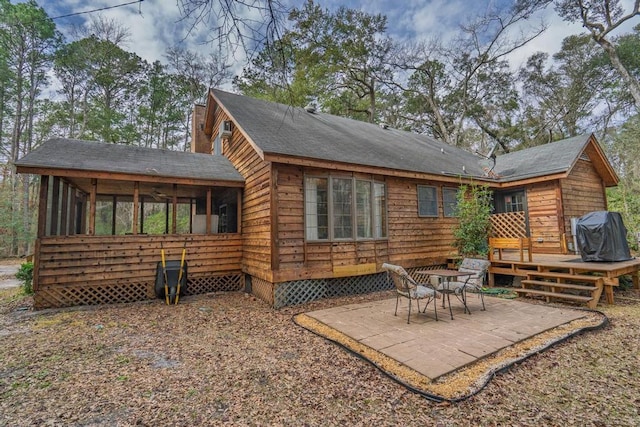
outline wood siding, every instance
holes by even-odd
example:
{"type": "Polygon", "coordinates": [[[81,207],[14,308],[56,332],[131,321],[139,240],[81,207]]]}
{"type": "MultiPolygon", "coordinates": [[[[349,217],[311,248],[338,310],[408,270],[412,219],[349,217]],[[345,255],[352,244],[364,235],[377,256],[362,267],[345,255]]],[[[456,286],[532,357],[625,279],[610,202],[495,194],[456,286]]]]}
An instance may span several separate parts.
{"type": "Polygon", "coordinates": [[[576,164],[567,178],[561,181],[564,216],[562,223],[566,234],[568,243],[573,243],[573,236],[571,232],[571,218],[584,216],[587,212],[607,210],[607,206],[605,187],[603,183],[591,162],[581,159],[576,164]]]}
{"type": "MultiPolygon", "coordinates": [[[[180,260],[183,247],[185,247],[189,281],[197,278],[236,274],[241,273],[242,251],[242,237],[237,234],[218,234],[216,235],[151,235],[81,236],[45,237],[37,240],[36,244],[38,249],[34,274],[34,288],[37,300],[39,293],[44,294],[56,288],[74,287],[88,289],[99,287],[120,286],[126,293],[126,285],[136,283],[146,286],[147,298],[154,298],[154,287],[157,263],[161,260],[161,247],[165,250],[166,259],[180,260]]],[[[110,301],[100,301],[96,298],[96,302],[103,303],[110,301]]]]}
{"type": "MultiPolygon", "coordinates": [[[[316,176],[326,175],[327,171],[291,165],[277,165],[274,206],[277,206],[277,231],[274,243],[278,256],[279,267],[274,271],[274,282],[305,279],[328,278],[339,276],[334,268],[367,264],[374,264],[379,268],[383,262],[398,263],[408,267],[442,264],[454,250],[452,246],[453,237],[451,227],[458,222],[455,218],[443,218],[442,195],[441,187],[433,183],[395,178],[384,178],[376,176],[376,180],[386,182],[387,188],[388,223],[388,238],[384,239],[343,242],[306,242],[304,230],[304,173],[316,176]],[[434,185],[438,188],[439,210],[439,218],[418,218],[417,184],[434,185]]],[[[370,179],[374,177],[357,174],[359,178],[370,179]]],[[[340,176],[348,176],[341,172],[340,176]]]]}
{"type": "MultiPolygon", "coordinates": [[[[456,252],[452,244],[454,239],[452,229],[458,222],[457,218],[443,217],[442,183],[420,181],[395,178],[387,179],[388,208],[389,218],[389,261],[409,268],[414,267],[441,264],[445,262],[447,258],[456,252]],[[438,217],[418,217],[418,200],[417,185],[431,185],[437,187],[438,217]]],[[[451,187],[450,183],[447,187],[451,187]]]]}
{"type": "MultiPolygon", "coordinates": [[[[304,230],[304,178],[305,172],[318,176],[327,175],[327,170],[309,169],[291,165],[278,165],[274,204],[277,208],[277,228],[276,238],[274,243],[277,249],[279,264],[277,269],[274,273],[274,282],[294,280],[337,277],[334,267],[353,266],[367,264],[375,264],[379,267],[383,262],[388,261],[388,239],[378,240],[327,242],[306,242],[304,230]]],[[[372,175],[364,175],[358,174],[360,178],[371,179],[372,175]]],[[[353,174],[343,173],[339,176],[353,176],[353,174]]]]}
{"type": "MultiPolygon", "coordinates": [[[[271,256],[272,252],[271,220],[271,164],[262,160],[253,147],[237,129],[233,129],[231,138],[223,139],[222,144],[223,153],[246,180],[243,195],[241,216],[242,220],[242,232],[244,239],[243,271],[251,275],[272,282],[271,256]]],[[[222,120],[228,120],[227,116],[219,108],[213,130],[218,129],[222,120]]]]}
{"type": "Polygon", "coordinates": [[[536,253],[543,253],[558,254],[562,252],[561,239],[561,232],[560,208],[561,198],[558,180],[542,183],[529,185],[526,190],[529,221],[530,236],[532,240],[533,250],[536,253]]]}

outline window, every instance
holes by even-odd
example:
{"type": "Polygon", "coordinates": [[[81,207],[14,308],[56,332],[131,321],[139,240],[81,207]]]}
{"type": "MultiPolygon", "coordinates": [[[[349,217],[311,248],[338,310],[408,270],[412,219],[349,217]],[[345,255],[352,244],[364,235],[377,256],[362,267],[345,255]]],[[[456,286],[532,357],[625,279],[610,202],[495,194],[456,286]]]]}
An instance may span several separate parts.
{"type": "Polygon", "coordinates": [[[374,195],[373,214],[374,236],[376,238],[383,238],[387,237],[387,221],[386,198],[385,184],[374,182],[374,195]]]}
{"type": "Polygon", "coordinates": [[[371,186],[371,182],[358,180],[356,183],[356,210],[357,238],[373,238],[372,221],[372,209],[371,186]]]}
{"type": "Polygon", "coordinates": [[[519,192],[510,194],[504,196],[505,212],[515,212],[524,211],[524,192],[519,192]]]}
{"type": "Polygon", "coordinates": [[[333,227],[333,238],[338,239],[344,239],[353,238],[352,221],[353,184],[351,179],[342,179],[334,178],[332,181],[332,197],[333,207],[332,211],[333,227]]]}
{"type": "Polygon", "coordinates": [[[438,211],[437,190],[435,186],[431,186],[417,185],[418,201],[418,215],[421,217],[438,217],[438,211]]]}
{"type": "Polygon", "coordinates": [[[305,177],[304,185],[305,203],[305,234],[307,240],[343,240],[385,238],[387,234],[387,221],[385,184],[368,180],[338,177],[305,177]]]}
{"type": "Polygon", "coordinates": [[[444,186],[442,190],[443,194],[443,209],[445,217],[456,217],[457,199],[457,195],[458,191],[456,188],[445,187],[444,186]]]}
{"type": "Polygon", "coordinates": [[[328,239],[328,179],[324,178],[305,178],[305,205],[306,227],[306,235],[308,240],[323,240],[328,239]]]}

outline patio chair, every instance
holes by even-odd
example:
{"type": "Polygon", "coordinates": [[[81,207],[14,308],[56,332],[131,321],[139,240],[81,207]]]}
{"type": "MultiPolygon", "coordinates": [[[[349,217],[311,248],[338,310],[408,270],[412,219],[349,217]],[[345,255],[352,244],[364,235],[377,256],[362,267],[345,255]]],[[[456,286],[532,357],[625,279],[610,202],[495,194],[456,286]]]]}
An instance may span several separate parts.
{"type": "MultiPolygon", "coordinates": [[[[458,281],[451,281],[448,285],[448,289],[461,297],[465,306],[465,310],[469,310],[466,301],[468,291],[479,294],[482,304],[482,311],[486,310],[482,289],[485,283],[485,278],[491,263],[490,261],[482,259],[464,258],[458,269],[458,271],[471,273],[466,279],[458,281]]],[[[439,291],[442,291],[445,284],[441,283],[435,289],[439,291]]]]}
{"type": "Polygon", "coordinates": [[[394,315],[397,316],[398,303],[401,297],[409,299],[409,305],[407,323],[410,323],[411,306],[412,300],[416,301],[418,308],[418,312],[420,312],[419,301],[423,299],[427,300],[423,312],[425,312],[430,302],[433,301],[436,322],[438,320],[437,311],[437,306],[435,299],[440,296],[430,284],[419,284],[413,279],[403,267],[396,265],[384,263],[381,268],[387,272],[388,276],[394,283],[396,290],[396,306],[394,315]]]}

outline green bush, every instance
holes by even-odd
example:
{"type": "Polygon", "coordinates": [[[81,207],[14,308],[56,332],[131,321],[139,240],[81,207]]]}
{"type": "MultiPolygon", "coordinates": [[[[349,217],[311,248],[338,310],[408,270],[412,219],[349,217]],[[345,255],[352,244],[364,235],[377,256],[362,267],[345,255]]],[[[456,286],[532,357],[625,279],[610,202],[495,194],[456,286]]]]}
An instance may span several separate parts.
{"type": "Polygon", "coordinates": [[[32,285],[33,277],[33,270],[34,266],[32,262],[28,262],[21,264],[19,271],[16,274],[16,278],[22,281],[21,288],[23,293],[27,295],[33,294],[33,289],[32,285]]]}
{"type": "Polygon", "coordinates": [[[454,227],[453,233],[455,238],[454,245],[457,249],[460,257],[486,257],[488,253],[488,239],[491,225],[490,218],[492,210],[492,193],[486,186],[472,185],[461,185],[458,190],[457,199],[456,214],[459,220],[458,226],[454,227]]]}

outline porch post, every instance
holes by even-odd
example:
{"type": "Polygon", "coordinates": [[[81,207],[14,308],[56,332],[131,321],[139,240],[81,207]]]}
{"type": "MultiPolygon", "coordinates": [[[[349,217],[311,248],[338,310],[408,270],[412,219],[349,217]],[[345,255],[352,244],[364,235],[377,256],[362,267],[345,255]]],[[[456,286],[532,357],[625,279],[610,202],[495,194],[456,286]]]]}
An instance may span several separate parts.
{"type": "Polygon", "coordinates": [[[60,220],[60,235],[64,236],[68,235],[68,215],[69,193],[69,184],[65,181],[63,181],[62,194],[62,202],[60,220]]]}
{"type": "Polygon", "coordinates": [[[177,230],[177,184],[173,184],[173,189],[172,210],[173,214],[172,219],[172,234],[176,234],[177,230]]]}
{"type": "Polygon", "coordinates": [[[54,236],[58,235],[58,227],[60,216],[59,208],[60,186],[60,178],[54,175],[53,182],[52,194],[51,209],[51,220],[49,232],[49,235],[54,236]]]}
{"type": "Polygon", "coordinates": [[[142,196],[140,198],[140,233],[144,234],[144,214],[145,198],[146,197],[142,196]]]}
{"type": "Polygon", "coordinates": [[[80,207],[79,212],[80,218],[80,228],[81,234],[87,234],[87,194],[81,191],[80,200],[80,207]]]}
{"type": "Polygon", "coordinates": [[[212,230],[211,229],[211,213],[212,215],[211,208],[212,192],[210,186],[208,189],[207,187],[206,204],[206,234],[211,234],[212,230]]]}
{"type": "Polygon", "coordinates": [[[117,196],[114,195],[112,198],[112,222],[111,227],[112,231],[112,235],[116,235],[116,224],[117,204],[117,196]]]}
{"type": "Polygon", "coordinates": [[[69,235],[76,235],[77,207],[77,190],[74,186],[70,186],[70,199],[69,203],[70,207],[69,222],[69,227],[68,231],[69,235]]]}
{"type": "Polygon", "coordinates": [[[97,194],[97,179],[93,178],[91,181],[91,188],[89,204],[90,204],[89,209],[89,228],[87,234],[91,235],[95,235],[96,204],[97,194]]]}
{"type": "Polygon", "coordinates": [[[39,203],[38,212],[38,222],[37,237],[40,238],[46,235],[47,204],[48,200],[49,175],[42,175],[40,179],[39,203]]]}
{"type": "Polygon", "coordinates": [[[238,187],[237,191],[236,200],[237,211],[236,222],[237,224],[236,229],[237,233],[242,233],[242,189],[238,187]]]}
{"type": "Polygon", "coordinates": [[[133,206],[132,235],[138,235],[138,226],[139,216],[138,212],[139,204],[139,182],[135,180],[134,185],[133,206]]]}

